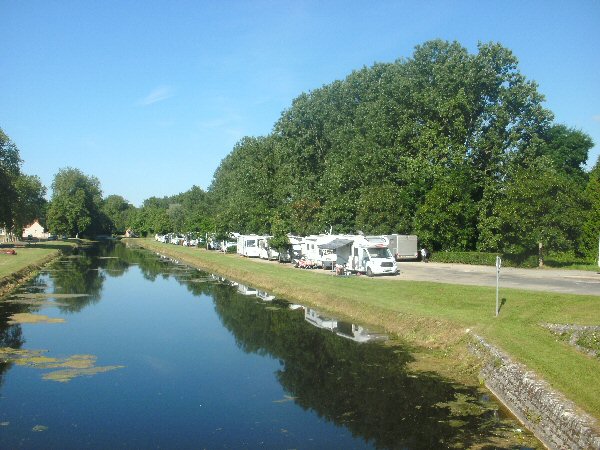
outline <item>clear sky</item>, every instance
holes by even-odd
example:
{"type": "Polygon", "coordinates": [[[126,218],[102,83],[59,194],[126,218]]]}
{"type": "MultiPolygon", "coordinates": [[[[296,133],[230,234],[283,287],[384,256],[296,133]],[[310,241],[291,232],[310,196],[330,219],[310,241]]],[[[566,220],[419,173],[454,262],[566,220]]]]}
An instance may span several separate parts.
{"type": "Polygon", "coordinates": [[[196,184],[206,190],[218,165],[241,137],[267,135],[281,114],[298,95],[347,76],[355,69],[412,55],[415,46],[432,39],[456,40],[474,53],[478,42],[498,41],[518,56],[520,71],[529,79],[537,82],[556,121],[588,133],[596,144],[587,163],[591,168],[600,154],[600,1],[484,1],[479,1],[231,0],[155,0],[0,0],[0,126],[19,148],[25,174],[38,175],[48,188],[59,168],[74,167],[99,178],[105,196],[118,193],[138,207],[146,197],[179,194],[196,184]]]}

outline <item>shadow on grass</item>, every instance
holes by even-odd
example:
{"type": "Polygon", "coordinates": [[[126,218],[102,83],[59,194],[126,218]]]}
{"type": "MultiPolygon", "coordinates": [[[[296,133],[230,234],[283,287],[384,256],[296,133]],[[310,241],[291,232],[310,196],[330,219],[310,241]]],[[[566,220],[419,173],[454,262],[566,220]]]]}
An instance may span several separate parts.
{"type": "Polygon", "coordinates": [[[500,312],[505,304],[506,304],[507,299],[506,298],[502,298],[498,309],[498,313],[500,313],[500,312]]]}
{"type": "Polygon", "coordinates": [[[544,261],[544,265],[549,268],[564,269],[587,270],[592,270],[597,271],[598,267],[596,261],[581,259],[574,258],[559,260],[560,259],[545,258],[544,261]]]}
{"type": "Polygon", "coordinates": [[[18,241],[16,242],[4,243],[0,244],[0,248],[16,249],[23,248],[38,248],[45,249],[62,250],[67,251],[74,247],[75,242],[57,241],[44,241],[36,242],[18,241]]]}

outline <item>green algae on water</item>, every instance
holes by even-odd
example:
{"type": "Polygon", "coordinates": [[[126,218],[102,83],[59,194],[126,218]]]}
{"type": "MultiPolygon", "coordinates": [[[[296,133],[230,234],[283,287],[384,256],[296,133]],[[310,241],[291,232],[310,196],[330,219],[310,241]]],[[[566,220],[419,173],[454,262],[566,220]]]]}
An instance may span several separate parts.
{"type": "Polygon", "coordinates": [[[65,383],[70,381],[74,378],[84,376],[92,376],[98,373],[108,372],[109,371],[124,368],[124,366],[120,365],[115,365],[113,366],[99,366],[87,368],[73,369],[67,369],[55,371],[44,374],[42,378],[45,380],[48,380],[65,383]]]}
{"type": "Polygon", "coordinates": [[[65,320],[61,318],[51,318],[45,315],[40,314],[24,313],[17,313],[10,316],[9,324],[24,324],[47,323],[64,323],[65,320]]]}
{"type": "Polygon", "coordinates": [[[50,298],[61,299],[67,299],[71,298],[86,297],[90,294],[72,294],[50,293],[24,293],[22,294],[17,294],[12,296],[21,299],[46,299],[50,298]]]}
{"type": "Polygon", "coordinates": [[[45,350],[37,350],[15,349],[5,347],[0,349],[0,361],[15,363],[17,365],[40,369],[61,369],[46,373],[41,377],[45,380],[50,380],[64,383],[81,376],[89,376],[125,367],[120,365],[106,366],[95,366],[96,356],[83,354],[78,354],[65,358],[57,358],[44,356],[45,350]]]}

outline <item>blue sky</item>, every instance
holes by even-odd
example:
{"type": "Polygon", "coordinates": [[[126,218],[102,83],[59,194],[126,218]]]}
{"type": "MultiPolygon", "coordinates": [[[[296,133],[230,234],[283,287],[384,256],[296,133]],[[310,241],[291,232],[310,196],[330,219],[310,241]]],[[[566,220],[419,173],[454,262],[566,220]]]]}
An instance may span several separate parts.
{"type": "Polygon", "coordinates": [[[0,0],[0,127],[19,147],[25,173],[38,175],[48,188],[60,168],[75,167],[100,179],[104,195],[120,194],[138,207],[146,197],[178,194],[197,184],[206,190],[218,165],[242,136],[268,135],[280,115],[298,95],[342,78],[361,67],[411,56],[415,46],[434,38],[458,41],[474,53],[478,42],[496,41],[512,50],[520,62],[519,69],[528,79],[536,81],[557,121],[588,133],[597,145],[590,152],[589,168],[597,161],[600,151],[600,1],[356,1],[352,0],[278,1],[156,1],[0,0]]]}

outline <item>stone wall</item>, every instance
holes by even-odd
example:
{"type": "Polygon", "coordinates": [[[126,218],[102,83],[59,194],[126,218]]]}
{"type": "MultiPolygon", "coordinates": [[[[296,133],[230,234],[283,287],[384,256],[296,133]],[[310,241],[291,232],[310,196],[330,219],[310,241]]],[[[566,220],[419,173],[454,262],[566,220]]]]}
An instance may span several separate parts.
{"type": "Polygon", "coordinates": [[[489,390],[530,430],[550,449],[575,449],[580,450],[600,449],[600,428],[596,420],[576,407],[573,403],[555,391],[546,383],[522,365],[514,362],[507,356],[474,334],[475,341],[472,350],[485,360],[480,374],[489,390]]]}

